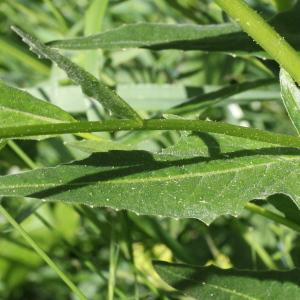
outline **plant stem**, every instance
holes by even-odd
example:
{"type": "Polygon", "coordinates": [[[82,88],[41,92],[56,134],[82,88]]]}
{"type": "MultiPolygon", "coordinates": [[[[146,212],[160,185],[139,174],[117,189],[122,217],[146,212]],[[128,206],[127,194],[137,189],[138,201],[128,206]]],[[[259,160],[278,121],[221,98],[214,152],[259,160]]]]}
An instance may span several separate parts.
{"type": "Polygon", "coordinates": [[[134,299],[137,300],[141,297],[139,297],[138,280],[138,274],[137,269],[135,263],[135,259],[133,245],[133,241],[132,234],[130,228],[130,220],[128,216],[128,212],[125,211],[121,213],[122,221],[122,229],[126,244],[130,260],[132,267],[134,278],[134,299]]]}
{"type": "Polygon", "coordinates": [[[116,278],[116,274],[118,255],[119,253],[118,246],[115,245],[115,231],[114,224],[112,224],[110,246],[110,259],[109,272],[108,291],[108,297],[107,295],[108,300],[113,300],[114,298],[115,288],[116,278]]]}
{"type": "Polygon", "coordinates": [[[51,258],[44,252],[28,234],[23,228],[22,226],[18,224],[5,208],[1,205],[0,206],[0,212],[7,220],[19,233],[28,243],[43,260],[50,266],[52,270],[56,272],[57,274],[74,293],[81,300],[87,300],[87,299],[83,294],[74,284],[68,277],[51,258]]]}
{"type": "Polygon", "coordinates": [[[249,245],[255,252],[262,261],[266,266],[267,268],[272,270],[276,270],[277,268],[276,264],[274,263],[271,256],[261,244],[257,242],[256,238],[254,237],[252,232],[248,229],[247,231],[242,234],[242,235],[245,240],[249,245]]]}
{"type": "Polygon", "coordinates": [[[274,133],[253,128],[248,128],[219,122],[196,120],[172,119],[153,119],[145,120],[141,123],[134,120],[118,119],[113,120],[88,122],[88,121],[65,123],[59,123],[43,125],[31,125],[19,127],[8,127],[0,129],[0,138],[13,138],[29,136],[41,135],[90,132],[101,132],[106,131],[110,132],[136,130],[168,130],[189,131],[193,131],[215,133],[255,140],[278,145],[293,147],[300,147],[300,138],[288,135],[274,133]]]}
{"type": "Polygon", "coordinates": [[[29,156],[14,142],[14,141],[10,140],[7,142],[9,146],[24,162],[25,163],[26,163],[29,168],[33,169],[37,168],[37,166],[29,156]]]}
{"type": "Polygon", "coordinates": [[[215,0],[216,3],[229,15],[237,22],[238,22],[244,31],[251,37],[289,73],[298,84],[300,84],[300,57],[295,49],[281,36],[254,10],[246,4],[244,0],[215,0]]]}
{"type": "Polygon", "coordinates": [[[247,203],[245,207],[247,210],[265,217],[275,222],[283,225],[300,233],[300,225],[297,224],[292,221],[289,220],[284,217],[281,216],[268,210],[253,203],[247,203]]]}

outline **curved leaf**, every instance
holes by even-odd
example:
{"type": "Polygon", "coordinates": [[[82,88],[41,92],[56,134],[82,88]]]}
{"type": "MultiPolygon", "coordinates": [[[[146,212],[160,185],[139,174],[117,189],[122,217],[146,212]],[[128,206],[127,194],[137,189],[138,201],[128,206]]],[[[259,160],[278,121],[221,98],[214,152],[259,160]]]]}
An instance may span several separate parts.
{"type": "Polygon", "coordinates": [[[171,286],[196,299],[245,300],[270,300],[298,299],[300,296],[300,270],[296,269],[289,271],[251,271],[231,269],[224,270],[213,266],[203,267],[195,267],[187,265],[173,264],[161,262],[154,262],[155,269],[162,278],[171,286]]]}

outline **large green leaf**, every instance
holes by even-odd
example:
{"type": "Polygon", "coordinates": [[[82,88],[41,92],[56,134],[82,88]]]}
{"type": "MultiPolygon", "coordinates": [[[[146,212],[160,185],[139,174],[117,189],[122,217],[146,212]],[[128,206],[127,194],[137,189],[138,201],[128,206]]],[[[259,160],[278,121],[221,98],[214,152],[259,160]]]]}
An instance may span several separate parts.
{"type": "Polygon", "coordinates": [[[34,97],[26,92],[7,85],[0,81],[0,117],[1,121],[0,128],[3,128],[17,126],[34,125],[54,123],[68,122],[72,122],[76,121],[73,117],[58,107],[45,101],[40,100],[34,97]]]}
{"type": "Polygon", "coordinates": [[[159,275],[170,285],[183,292],[183,293],[196,299],[241,300],[272,300],[298,299],[300,296],[300,270],[296,269],[289,271],[251,271],[231,269],[223,270],[213,266],[203,267],[194,267],[187,265],[172,264],[161,262],[154,262],[155,268],[159,275]]]}
{"type": "Polygon", "coordinates": [[[135,211],[136,213],[166,216],[180,218],[197,218],[206,223],[210,223],[220,215],[228,214],[237,216],[242,210],[247,201],[257,198],[264,198],[275,193],[284,193],[290,195],[297,205],[300,205],[300,187],[298,183],[300,172],[300,150],[295,148],[283,148],[265,143],[227,136],[203,134],[182,138],[178,144],[167,149],[161,155],[143,151],[115,151],[94,154],[87,159],[51,168],[45,168],[20,174],[0,177],[0,195],[7,196],[25,196],[52,201],[63,201],[76,204],[81,203],[93,206],[104,206],[135,211]]]}
{"type": "Polygon", "coordinates": [[[280,73],[281,92],[281,96],[286,109],[291,120],[296,130],[297,130],[298,134],[300,134],[300,91],[299,89],[291,77],[286,71],[282,69],[280,73]]]}
{"type": "MultiPolygon", "coordinates": [[[[92,49],[99,48],[110,49],[133,48],[147,48],[155,50],[172,49],[215,51],[227,51],[231,52],[238,51],[256,51],[261,50],[259,46],[253,42],[253,40],[240,30],[239,26],[231,23],[216,25],[168,24],[142,23],[125,25],[120,27],[106,32],[86,37],[50,42],[50,45],[57,48],[72,49],[92,49]]],[[[300,3],[297,3],[294,8],[287,12],[281,13],[270,20],[270,24],[296,48],[300,50],[300,37],[299,33],[300,21],[298,17],[300,10],[300,3]]]]}
{"type": "Polygon", "coordinates": [[[25,43],[29,45],[31,50],[41,58],[46,58],[56,63],[59,67],[65,71],[71,80],[81,86],[83,92],[88,96],[100,102],[104,107],[117,116],[129,119],[134,119],[141,123],[141,119],[135,111],[118,95],[106,85],[91,74],[87,72],[64,56],[46,46],[38,40],[18,28],[12,27],[12,28],[22,39],[25,43]]]}

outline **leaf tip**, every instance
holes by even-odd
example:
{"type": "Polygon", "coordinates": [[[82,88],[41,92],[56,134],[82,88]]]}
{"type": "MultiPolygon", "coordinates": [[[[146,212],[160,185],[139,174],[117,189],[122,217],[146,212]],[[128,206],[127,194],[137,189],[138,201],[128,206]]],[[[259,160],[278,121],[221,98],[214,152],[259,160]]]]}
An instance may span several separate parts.
{"type": "Polygon", "coordinates": [[[24,35],[24,33],[21,29],[14,25],[11,25],[10,28],[11,30],[21,37],[25,36],[24,35]]]}

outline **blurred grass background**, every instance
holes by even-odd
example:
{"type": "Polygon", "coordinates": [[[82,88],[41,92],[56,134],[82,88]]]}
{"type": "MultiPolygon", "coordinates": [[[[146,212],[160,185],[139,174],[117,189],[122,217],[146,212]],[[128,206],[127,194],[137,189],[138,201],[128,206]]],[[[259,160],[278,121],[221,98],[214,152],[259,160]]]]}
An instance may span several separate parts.
{"type": "MultiPolygon", "coordinates": [[[[246,212],[238,219],[225,216],[217,220],[209,227],[196,220],[180,220],[134,215],[136,214],[82,206],[70,206],[58,203],[42,203],[29,199],[1,199],[11,213],[33,238],[70,277],[89,299],[104,299],[113,292],[115,299],[182,299],[180,295],[164,284],[155,273],[151,265],[151,259],[185,262],[200,265],[212,262],[221,267],[236,267],[256,269],[273,267],[290,268],[299,265],[299,240],[294,232],[261,217],[246,212]]],[[[212,1],[206,0],[67,0],[1,0],[0,5],[0,79],[8,83],[23,88],[38,96],[63,108],[81,119],[98,120],[107,117],[101,108],[82,95],[81,90],[68,81],[65,74],[47,61],[37,59],[10,30],[10,25],[16,25],[34,34],[43,41],[86,35],[114,28],[123,24],[143,22],[208,24],[226,22],[227,18],[212,1]]],[[[203,93],[236,83],[272,77],[271,70],[263,60],[245,55],[240,56],[194,51],[187,52],[171,50],[159,52],[137,49],[123,49],[119,51],[105,51],[63,52],[116,90],[145,117],[163,112],[194,93],[203,93]]],[[[59,278],[6,222],[0,215],[0,300],[17,300],[76,299],[59,278]]],[[[280,101],[279,87],[274,85],[239,95],[245,101],[220,106],[207,111],[206,118],[291,134],[293,130],[280,101]],[[248,99],[257,99],[249,104],[248,99]]],[[[7,146],[0,151],[0,171],[2,175],[27,170],[31,167],[52,166],[89,155],[71,146],[75,137],[67,135],[41,141],[17,140],[17,146],[25,152],[27,159],[17,154],[14,147],[7,146]]],[[[176,142],[180,135],[176,133],[165,132],[151,134],[135,133],[127,135],[111,135],[103,132],[102,137],[133,144],[139,149],[157,151],[176,142]]],[[[274,15],[283,6],[279,1],[247,1],[267,17],[274,15]]],[[[272,200],[280,202],[286,196],[281,195],[272,200]]]]}

